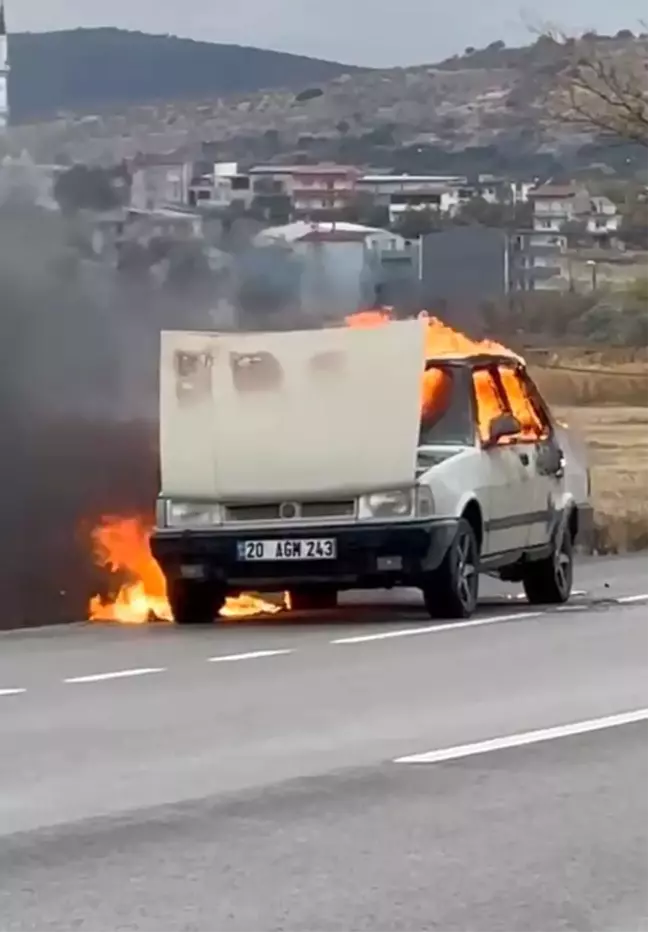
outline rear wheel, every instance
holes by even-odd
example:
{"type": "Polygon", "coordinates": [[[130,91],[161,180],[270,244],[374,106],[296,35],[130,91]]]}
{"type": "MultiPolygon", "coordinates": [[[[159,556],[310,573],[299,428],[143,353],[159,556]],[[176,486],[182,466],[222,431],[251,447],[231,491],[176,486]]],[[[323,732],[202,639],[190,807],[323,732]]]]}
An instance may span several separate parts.
{"type": "Polygon", "coordinates": [[[190,580],[172,582],[169,587],[169,601],[175,623],[182,626],[210,624],[214,622],[225,601],[226,594],[224,589],[209,582],[190,580]]]}
{"type": "Polygon", "coordinates": [[[422,588],[426,609],[432,618],[462,619],[469,618],[476,609],[478,597],[479,579],[479,548],[476,536],[472,526],[467,520],[461,519],[454,539],[446,554],[440,567],[429,575],[422,588]]]}
{"type": "Polygon", "coordinates": [[[548,558],[529,564],[524,573],[522,581],[527,598],[530,604],[539,605],[561,604],[567,602],[571,594],[573,583],[573,538],[569,528],[566,524],[559,532],[554,545],[554,550],[548,558]]]}
{"type": "Polygon", "coordinates": [[[326,586],[314,586],[297,589],[290,592],[290,602],[292,611],[308,611],[332,609],[337,606],[338,596],[338,591],[334,588],[326,586]]]}

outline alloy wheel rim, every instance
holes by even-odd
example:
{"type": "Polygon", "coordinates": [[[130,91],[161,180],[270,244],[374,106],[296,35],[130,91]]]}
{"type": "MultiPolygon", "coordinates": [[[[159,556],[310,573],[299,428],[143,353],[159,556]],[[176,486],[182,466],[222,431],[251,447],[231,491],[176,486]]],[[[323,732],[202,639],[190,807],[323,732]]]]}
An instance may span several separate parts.
{"type": "Polygon", "coordinates": [[[457,592],[463,606],[468,608],[472,606],[474,599],[476,576],[476,570],[474,548],[471,538],[468,534],[463,534],[457,543],[457,592]]]}
{"type": "Polygon", "coordinates": [[[562,535],[559,546],[556,549],[554,561],[554,567],[556,582],[561,593],[565,593],[570,585],[571,565],[571,556],[568,551],[566,544],[566,536],[562,535]]]}

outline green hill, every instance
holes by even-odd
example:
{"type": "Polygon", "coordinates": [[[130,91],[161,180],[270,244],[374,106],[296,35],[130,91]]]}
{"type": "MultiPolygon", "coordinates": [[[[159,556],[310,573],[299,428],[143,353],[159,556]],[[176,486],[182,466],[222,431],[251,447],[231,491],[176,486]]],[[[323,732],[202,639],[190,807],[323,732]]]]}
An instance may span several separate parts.
{"type": "Polygon", "coordinates": [[[18,34],[10,36],[11,75],[10,94],[13,122],[20,122],[45,117],[62,110],[90,111],[115,105],[135,104],[159,100],[195,99],[229,93],[247,93],[269,87],[305,88],[358,69],[333,62],[255,48],[195,41],[171,36],[152,35],[109,28],[18,34]]]}

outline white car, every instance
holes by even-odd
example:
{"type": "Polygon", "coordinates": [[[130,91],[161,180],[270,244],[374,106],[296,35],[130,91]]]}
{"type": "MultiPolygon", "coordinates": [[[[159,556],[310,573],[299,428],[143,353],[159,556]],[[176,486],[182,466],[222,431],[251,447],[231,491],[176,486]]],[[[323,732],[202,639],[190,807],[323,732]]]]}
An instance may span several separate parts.
{"type": "MultiPolygon", "coordinates": [[[[295,609],[333,607],[341,590],[418,586],[432,618],[467,619],[477,607],[480,572],[496,574],[506,581],[520,581],[531,604],[563,604],[572,592],[574,541],[591,526],[589,475],[582,450],[552,416],[521,360],[509,355],[427,358],[412,321],[381,328],[383,345],[377,336],[348,338],[349,380],[356,376],[354,393],[310,397],[310,413],[338,433],[327,442],[296,409],[306,402],[307,388],[294,393],[270,384],[280,371],[291,374],[289,340],[260,354],[203,350],[200,364],[194,343],[195,383],[208,396],[205,368],[218,369],[218,359],[245,359],[249,368],[266,366],[264,392],[276,390],[289,435],[276,441],[288,449],[276,449],[257,435],[277,428],[270,402],[232,396],[228,412],[240,404],[230,430],[199,431],[201,447],[196,446],[199,417],[186,401],[186,413],[178,413],[178,396],[162,406],[162,490],[151,548],[166,576],[172,610],[178,624],[210,622],[229,593],[289,590],[295,609]],[[396,374],[380,369],[379,361],[406,364],[408,353],[415,377],[401,385],[396,374]],[[364,385],[382,370],[384,385],[362,398],[364,385]],[[230,466],[224,457],[229,444],[241,445],[230,466]],[[195,475],[196,462],[210,462],[200,482],[195,475]],[[237,441],[236,424],[251,431],[237,441]],[[252,411],[266,404],[253,427],[252,411]],[[218,435],[215,460],[209,434],[218,435]],[[385,343],[385,332],[393,332],[392,344],[385,343]],[[421,416],[421,377],[424,385],[421,416]]],[[[313,334],[305,335],[300,360],[313,351],[313,334]]],[[[177,357],[178,334],[171,341],[177,357]]]]}

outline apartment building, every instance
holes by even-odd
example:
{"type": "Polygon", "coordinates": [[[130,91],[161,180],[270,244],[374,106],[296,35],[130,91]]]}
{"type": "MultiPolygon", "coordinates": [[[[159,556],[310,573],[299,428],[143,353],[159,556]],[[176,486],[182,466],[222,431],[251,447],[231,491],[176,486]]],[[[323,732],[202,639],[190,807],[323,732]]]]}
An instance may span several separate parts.
{"type": "Polygon", "coordinates": [[[390,224],[396,221],[402,214],[411,210],[433,210],[452,217],[458,210],[462,202],[470,198],[472,194],[467,178],[463,176],[437,175],[381,174],[366,174],[357,179],[356,190],[369,197],[376,205],[388,208],[390,224]]]}
{"type": "Polygon", "coordinates": [[[293,216],[299,217],[315,216],[319,213],[344,210],[356,197],[356,182],[361,173],[356,167],[333,164],[321,164],[319,165],[279,165],[257,166],[250,169],[249,174],[253,196],[266,199],[276,197],[288,198],[291,204],[293,216]]]}

